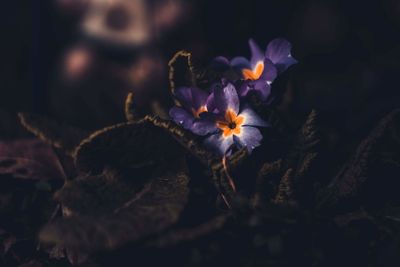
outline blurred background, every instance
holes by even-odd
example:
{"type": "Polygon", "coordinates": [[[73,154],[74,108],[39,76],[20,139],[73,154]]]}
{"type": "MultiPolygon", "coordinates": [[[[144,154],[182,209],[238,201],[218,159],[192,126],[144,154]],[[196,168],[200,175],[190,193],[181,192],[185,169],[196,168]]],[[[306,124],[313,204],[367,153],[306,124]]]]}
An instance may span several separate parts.
{"type": "Polygon", "coordinates": [[[303,117],[313,108],[319,110],[331,139],[361,135],[388,111],[399,106],[398,80],[400,68],[400,2],[395,0],[365,1],[334,0],[330,1],[266,0],[145,0],[55,0],[27,1],[14,0],[2,2],[0,52],[1,56],[0,73],[1,88],[0,107],[2,114],[24,111],[41,113],[87,129],[95,129],[123,120],[123,105],[126,94],[131,91],[135,92],[137,105],[146,106],[151,99],[164,97],[168,93],[167,62],[176,51],[183,49],[192,51],[197,65],[204,66],[216,55],[235,56],[240,55],[249,56],[247,40],[253,37],[263,48],[274,37],[286,37],[293,45],[293,55],[301,62],[276,82],[275,87],[286,92],[280,107],[290,120],[303,117]]]}

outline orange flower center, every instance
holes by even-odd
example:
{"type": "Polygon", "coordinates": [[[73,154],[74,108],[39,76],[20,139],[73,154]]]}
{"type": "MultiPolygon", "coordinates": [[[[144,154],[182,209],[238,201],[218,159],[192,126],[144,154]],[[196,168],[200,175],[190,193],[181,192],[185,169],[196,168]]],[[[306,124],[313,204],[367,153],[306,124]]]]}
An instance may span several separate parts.
{"type": "Polygon", "coordinates": [[[259,61],[253,69],[243,69],[242,72],[243,76],[245,80],[258,80],[262,74],[264,70],[264,63],[259,61]]]}
{"type": "Polygon", "coordinates": [[[227,137],[233,135],[239,135],[241,132],[241,126],[244,122],[244,117],[242,116],[237,116],[237,115],[233,110],[229,109],[228,109],[225,114],[225,120],[221,121],[217,121],[217,127],[223,131],[223,137],[227,137]]]}
{"type": "Polygon", "coordinates": [[[192,112],[195,118],[200,118],[200,114],[204,112],[207,112],[208,111],[206,106],[202,106],[197,110],[196,110],[192,108],[192,112]]]}

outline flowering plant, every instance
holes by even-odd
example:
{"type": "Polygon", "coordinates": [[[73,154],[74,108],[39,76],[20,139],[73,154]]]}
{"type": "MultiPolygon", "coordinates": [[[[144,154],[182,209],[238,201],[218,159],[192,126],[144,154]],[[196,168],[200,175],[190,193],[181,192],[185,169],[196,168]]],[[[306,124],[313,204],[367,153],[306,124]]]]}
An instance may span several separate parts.
{"type": "Polygon", "coordinates": [[[198,135],[205,136],[204,144],[220,155],[224,155],[229,152],[231,148],[246,148],[250,154],[253,149],[261,144],[262,136],[260,132],[256,127],[267,127],[269,124],[250,108],[245,98],[253,90],[259,97],[261,101],[266,102],[271,94],[271,85],[278,75],[297,62],[291,55],[291,44],[284,39],[275,39],[269,43],[264,53],[251,38],[249,44],[252,55],[250,61],[243,57],[236,57],[231,60],[221,56],[215,58],[214,62],[227,69],[232,68],[240,74],[240,79],[235,81],[229,81],[228,77],[224,77],[207,92],[195,87],[180,87],[174,91],[174,95],[180,107],[174,106],[169,113],[171,118],[178,124],[198,135]]]}
{"type": "MultiPolygon", "coordinates": [[[[392,178],[381,181],[389,171],[397,171],[388,177],[399,177],[400,109],[386,115],[342,168],[321,155],[320,140],[323,133],[319,129],[317,112],[313,111],[297,130],[281,118],[279,111],[271,100],[271,88],[276,77],[296,62],[290,54],[291,45],[281,38],[271,41],[264,54],[254,42],[250,41],[252,56],[250,60],[240,57],[229,60],[220,56],[213,61],[228,70],[236,72],[237,76],[223,75],[217,79],[199,77],[192,65],[190,53],[179,51],[169,63],[171,89],[176,105],[168,110],[163,105],[154,105],[150,113],[136,106],[132,92],[128,95],[125,105],[126,121],[93,132],[59,123],[33,114],[19,114],[22,125],[30,132],[56,148],[61,157],[45,149],[46,155],[50,156],[49,166],[32,161],[32,155],[24,158],[3,148],[0,172],[3,176],[0,197],[7,203],[10,192],[22,195],[21,209],[13,222],[31,222],[27,218],[40,217],[38,238],[42,252],[34,255],[35,260],[46,262],[45,266],[66,266],[59,258],[67,258],[73,265],[108,266],[121,266],[143,258],[148,266],[157,266],[165,262],[178,266],[205,266],[236,265],[240,262],[250,266],[264,266],[270,257],[280,266],[287,266],[289,258],[296,259],[300,255],[306,255],[306,266],[310,265],[310,256],[317,252],[312,262],[318,262],[335,241],[339,236],[339,250],[348,243],[353,246],[355,240],[366,240],[361,247],[371,249],[370,243],[381,242],[389,229],[386,220],[399,221],[398,208],[386,210],[387,204],[400,203],[392,178]],[[192,84],[175,88],[174,67],[181,56],[187,57],[192,84]],[[386,212],[376,212],[376,188],[394,193],[380,201],[386,212]],[[38,191],[45,201],[42,206],[43,216],[30,212],[38,208],[35,201],[38,191]],[[327,179],[326,165],[341,171],[331,179],[327,179]],[[17,187],[8,189],[7,179],[18,179],[17,187]],[[106,265],[98,255],[103,254],[113,260],[106,265]],[[63,183],[49,181],[49,177],[66,179],[63,183]],[[54,165],[56,172],[49,172],[45,169],[54,165]],[[316,238],[312,241],[304,239],[305,234],[316,238]],[[376,234],[370,235],[371,226],[376,227],[376,234]],[[355,236],[354,228],[364,230],[355,236]],[[350,204],[343,210],[343,203],[350,204]]],[[[3,255],[13,255],[22,240],[0,229],[0,236],[3,240],[3,255]]],[[[37,248],[36,229],[33,234],[29,233],[33,247],[37,248]]],[[[1,209],[0,215],[8,214],[7,209],[1,209]]],[[[30,147],[38,149],[36,142],[30,147]]]]}

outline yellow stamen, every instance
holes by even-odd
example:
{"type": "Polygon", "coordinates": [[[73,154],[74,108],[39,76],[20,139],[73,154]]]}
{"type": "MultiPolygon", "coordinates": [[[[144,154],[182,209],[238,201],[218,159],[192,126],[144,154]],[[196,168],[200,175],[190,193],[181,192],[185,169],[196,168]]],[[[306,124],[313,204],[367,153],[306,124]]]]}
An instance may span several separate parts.
{"type": "Polygon", "coordinates": [[[262,62],[258,62],[254,69],[243,69],[242,72],[243,76],[245,80],[258,80],[262,74],[264,70],[264,63],[262,62]]]}
{"type": "Polygon", "coordinates": [[[241,131],[241,125],[242,125],[244,121],[244,117],[242,116],[237,116],[237,115],[233,110],[229,109],[228,109],[225,114],[225,120],[223,121],[217,121],[217,127],[223,131],[223,137],[227,137],[233,135],[240,135],[241,131]]]}

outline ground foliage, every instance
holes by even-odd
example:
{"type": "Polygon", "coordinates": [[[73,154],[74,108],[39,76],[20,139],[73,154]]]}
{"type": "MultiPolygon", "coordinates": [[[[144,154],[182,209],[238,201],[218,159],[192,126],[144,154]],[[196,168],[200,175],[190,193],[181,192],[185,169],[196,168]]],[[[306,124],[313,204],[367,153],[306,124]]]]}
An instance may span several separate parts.
{"type": "MultiPolygon", "coordinates": [[[[19,114],[20,121],[27,130],[40,139],[30,139],[26,145],[31,150],[21,151],[9,144],[1,144],[0,163],[0,260],[6,266],[157,266],[161,264],[175,266],[297,266],[388,266],[394,262],[400,263],[399,255],[400,199],[398,192],[400,169],[400,110],[395,110],[384,116],[364,138],[344,163],[326,163],[326,138],[319,128],[320,117],[317,110],[312,110],[299,127],[293,128],[281,117],[277,101],[266,107],[254,99],[250,99],[253,106],[273,127],[263,130],[265,142],[250,155],[244,150],[237,151],[223,164],[221,159],[203,147],[199,139],[159,114],[167,114],[160,106],[145,116],[133,104],[134,95],[130,94],[125,105],[126,121],[91,133],[32,114],[19,114]],[[323,166],[334,166],[333,173],[323,166]]],[[[219,75],[200,72],[192,64],[189,52],[180,52],[170,63],[171,91],[180,82],[210,84],[207,78],[219,75]],[[178,70],[186,67],[185,72],[179,76],[178,70]],[[182,56],[187,59],[178,62],[182,56]]]]}

